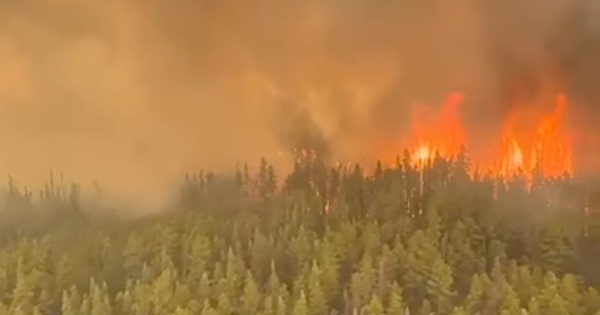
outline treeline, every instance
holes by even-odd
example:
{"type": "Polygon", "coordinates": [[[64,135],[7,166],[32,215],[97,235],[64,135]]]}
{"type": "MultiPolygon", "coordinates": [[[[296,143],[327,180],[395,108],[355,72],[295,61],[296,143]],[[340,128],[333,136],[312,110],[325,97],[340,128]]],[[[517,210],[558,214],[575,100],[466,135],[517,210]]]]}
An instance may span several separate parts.
{"type": "Polygon", "coordinates": [[[379,165],[368,175],[359,167],[328,166],[312,156],[299,157],[291,174],[283,179],[265,159],[255,171],[243,165],[234,176],[222,176],[207,172],[186,176],[176,208],[159,216],[131,221],[91,218],[85,214],[76,186],[66,190],[55,189],[51,184],[39,198],[9,185],[2,198],[2,215],[22,220],[5,227],[0,255],[0,314],[54,314],[75,315],[132,314],[141,315],[166,314],[253,314],[275,315],[384,314],[577,315],[600,314],[598,241],[591,204],[576,181],[569,177],[548,180],[536,175],[530,184],[518,179],[507,183],[484,176],[470,176],[470,163],[464,154],[453,160],[437,158],[423,168],[414,168],[406,152],[392,168],[379,165]],[[27,220],[37,221],[37,216],[47,216],[44,224],[29,229],[27,220]]]}

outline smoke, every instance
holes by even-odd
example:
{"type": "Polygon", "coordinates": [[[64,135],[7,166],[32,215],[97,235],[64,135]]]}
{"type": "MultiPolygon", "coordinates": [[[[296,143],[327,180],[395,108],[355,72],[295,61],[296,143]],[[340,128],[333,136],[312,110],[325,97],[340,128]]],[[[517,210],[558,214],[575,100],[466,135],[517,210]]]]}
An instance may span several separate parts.
{"type": "Polygon", "coordinates": [[[600,8],[591,1],[580,0],[497,2],[473,0],[449,1],[436,0],[416,1],[309,0],[305,1],[253,0],[179,0],[174,2],[125,0],[86,1],[64,0],[0,1],[0,174],[11,174],[27,184],[41,180],[50,168],[63,172],[66,177],[83,182],[95,180],[127,195],[154,202],[165,188],[183,171],[205,168],[228,171],[238,161],[256,160],[263,155],[280,165],[287,162],[275,153],[298,146],[318,146],[320,151],[344,158],[362,158],[370,153],[373,138],[391,142],[408,129],[408,107],[417,101],[435,105],[447,91],[465,90],[470,105],[463,107],[469,127],[487,129],[506,111],[506,98],[515,82],[544,82],[549,76],[574,95],[578,103],[592,107],[600,98],[592,83],[599,69],[598,20],[600,8]]]}

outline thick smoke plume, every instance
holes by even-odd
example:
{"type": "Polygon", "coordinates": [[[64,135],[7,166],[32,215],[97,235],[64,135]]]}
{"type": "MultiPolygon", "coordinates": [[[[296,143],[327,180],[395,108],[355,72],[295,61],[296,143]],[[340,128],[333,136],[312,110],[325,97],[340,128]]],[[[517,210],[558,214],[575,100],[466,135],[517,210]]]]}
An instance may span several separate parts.
{"type": "Polygon", "coordinates": [[[276,153],[301,145],[317,145],[319,149],[344,158],[362,158],[369,155],[373,141],[393,141],[407,129],[407,109],[415,100],[435,105],[445,92],[464,90],[470,103],[463,108],[469,127],[490,133],[506,111],[515,84],[535,95],[537,86],[552,81],[572,93],[573,102],[596,116],[600,94],[593,84],[600,70],[599,35],[600,8],[594,1],[578,0],[483,1],[473,0],[448,1],[438,0],[412,1],[313,0],[303,1],[259,0],[185,0],[169,1],[103,0],[0,0],[0,172],[32,184],[52,168],[83,183],[95,180],[134,197],[154,201],[157,194],[181,172],[202,167],[220,170],[230,170],[237,161],[267,157],[278,163],[286,162],[276,153]]]}

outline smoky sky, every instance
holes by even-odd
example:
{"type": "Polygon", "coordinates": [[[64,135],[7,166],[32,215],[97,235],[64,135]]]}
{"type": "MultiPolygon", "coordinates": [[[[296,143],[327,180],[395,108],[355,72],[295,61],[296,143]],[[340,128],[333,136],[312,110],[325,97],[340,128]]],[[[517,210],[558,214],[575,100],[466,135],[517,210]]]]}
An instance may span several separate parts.
{"type": "Polygon", "coordinates": [[[321,147],[344,157],[367,156],[374,137],[393,139],[408,129],[408,109],[413,103],[438,104],[444,94],[458,90],[466,92],[468,106],[461,107],[470,129],[491,130],[509,108],[517,86],[526,95],[535,96],[548,81],[567,91],[575,108],[585,108],[588,121],[597,116],[598,93],[600,8],[594,1],[568,0],[483,1],[333,0],[284,1],[278,0],[181,0],[169,1],[103,0],[0,0],[0,174],[12,174],[26,182],[38,180],[52,168],[80,181],[98,180],[128,192],[146,196],[157,192],[176,175],[184,171],[205,168],[228,170],[237,162],[266,156],[281,164],[286,157],[275,153],[299,145],[293,142],[312,138],[321,147]]]}

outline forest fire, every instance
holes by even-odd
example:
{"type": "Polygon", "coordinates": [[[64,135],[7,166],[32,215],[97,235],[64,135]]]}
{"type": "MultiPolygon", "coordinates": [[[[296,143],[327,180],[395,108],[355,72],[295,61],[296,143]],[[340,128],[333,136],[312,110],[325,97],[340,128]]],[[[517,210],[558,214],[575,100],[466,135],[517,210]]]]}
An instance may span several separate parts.
{"type": "MultiPolygon", "coordinates": [[[[487,142],[491,147],[484,151],[492,152],[493,156],[471,156],[479,168],[487,171],[491,176],[505,178],[520,176],[531,178],[536,171],[545,177],[556,177],[573,173],[572,149],[564,129],[564,120],[566,101],[565,95],[560,94],[555,97],[553,111],[549,112],[535,113],[517,109],[510,113],[502,123],[503,128],[497,139],[491,139],[487,142]]],[[[420,107],[416,107],[412,120],[412,126],[410,138],[406,142],[409,147],[413,163],[417,166],[422,166],[432,159],[437,155],[444,158],[455,158],[460,152],[463,146],[469,148],[469,138],[458,111],[459,107],[464,102],[464,96],[460,93],[454,93],[447,96],[441,110],[434,115],[424,119],[420,107]]]]}
{"type": "Polygon", "coordinates": [[[522,171],[525,175],[531,175],[537,168],[543,176],[554,177],[573,172],[571,149],[563,129],[564,111],[566,104],[566,99],[564,95],[558,95],[556,98],[554,111],[549,115],[544,116],[524,131],[516,129],[514,124],[515,116],[511,116],[506,125],[506,129],[502,141],[502,149],[499,163],[496,168],[497,172],[504,176],[510,176],[522,171]]]}
{"type": "Polygon", "coordinates": [[[412,159],[415,164],[422,164],[433,158],[438,154],[442,157],[450,158],[458,155],[462,147],[468,143],[465,134],[458,112],[458,107],[464,101],[464,96],[460,93],[454,93],[447,96],[443,107],[439,115],[432,117],[425,117],[420,111],[421,107],[417,105],[413,114],[411,142],[410,146],[412,159]]]}

